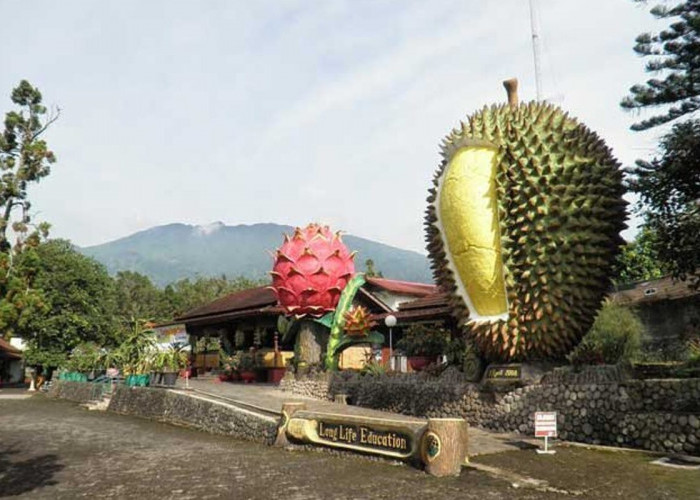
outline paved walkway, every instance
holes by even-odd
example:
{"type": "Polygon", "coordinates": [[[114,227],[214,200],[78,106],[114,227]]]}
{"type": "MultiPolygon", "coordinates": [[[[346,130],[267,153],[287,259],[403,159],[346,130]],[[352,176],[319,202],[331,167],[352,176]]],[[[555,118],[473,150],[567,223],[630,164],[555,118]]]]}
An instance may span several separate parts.
{"type": "Polygon", "coordinates": [[[15,399],[25,399],[30,397],[35,393],[28,392],[26,388],[0,388],[0,400],[15,399]]]}
{"type": "Polygon", "coordinates": [[[513,498],[556,499],[557,494],[530,489],[514,491],[510,481],[504,481],[466,467],[459,477],[438,480],[410,467],[398,467],[388,463],[302,450],[286,451],[263,445],[108,412],[90,412],[73,403],[38,395],[28,400],[0,401],[0,497],[56,500],[85,498],[198,500],[218,498],[240,500],[328,500],[375,499],[392,500],[513,498]]]}
{"type": "Polygon", "coordinates": [[[649,463],[655,458],[642,453],[611,452],[563,446],[553,455],[544,456],[521,450],[473,458],[471,467],[464,467],[459,477],[437,479],[410,467],[398,467],[389,463],[304,450],[286,451],[258,444],[109,412],[89,411],[74,403],[45,397],[41,393],[29,399],[0,401],[0,497],[57,500],[82,498],[199,500],[216,498],[242,500],[251,499],[317,500],[380,499],[386,500],[463,499],[567,499],[698,499],[700,476],[696,471],[662,467],[649,463]],[[489,468],[498,470],[495,475],[481,472],[489,468]]]}
{"type": "MultiPolygon", "coordinates": [[[[264,384],[222,383],[215,379],[189,380],[189,387],[200,392],[219,396],[263,409],[269,412],[280,413],[283,402],[305,402],[308,410],[328,413],[385,418],[415,422],[424,420],[415,417],[385,412],[349,405],[344,405],[291,394],[280,390],[276,385],[264,384]]],[[[519,449],[535,448],[539,445],[536,440],[518,435],[495,433],[476,428],[469,427],[469,457],[519,449]]],[[[184,381],[180,380],[177,388],[184,388],[184,381]]]]}

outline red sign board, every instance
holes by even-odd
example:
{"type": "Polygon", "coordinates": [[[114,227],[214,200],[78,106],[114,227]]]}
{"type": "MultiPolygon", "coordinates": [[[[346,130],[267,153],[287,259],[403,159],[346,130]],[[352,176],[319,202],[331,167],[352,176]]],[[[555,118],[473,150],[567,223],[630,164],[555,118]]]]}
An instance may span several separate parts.
{"type": "Polygon", "coordinates": [[[557,437],[557,412],[535,412],[535,437],[557,437]]]}

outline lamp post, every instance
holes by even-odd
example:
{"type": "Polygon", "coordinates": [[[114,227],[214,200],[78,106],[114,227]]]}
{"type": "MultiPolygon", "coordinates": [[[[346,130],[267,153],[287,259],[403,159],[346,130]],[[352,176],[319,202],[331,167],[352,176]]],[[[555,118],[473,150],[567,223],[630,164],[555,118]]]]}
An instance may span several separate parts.
{"type": "Polygon", "coordinates": [[[28,389],[29,392],[35,392],[36,390],[35,386],[36,368],[33,368],[31,371],[30,385],[28,389]]]}
{"type": "Polygon", "coordinates": [[[397,323],[397,319],[394,315],[390,314],[385,317],[384,322],[389,329],[390,366],[393,371],[395,368],[395,364],[393,356],[393,338],[392,333],[393,335],[392,329],[397,323]]]}

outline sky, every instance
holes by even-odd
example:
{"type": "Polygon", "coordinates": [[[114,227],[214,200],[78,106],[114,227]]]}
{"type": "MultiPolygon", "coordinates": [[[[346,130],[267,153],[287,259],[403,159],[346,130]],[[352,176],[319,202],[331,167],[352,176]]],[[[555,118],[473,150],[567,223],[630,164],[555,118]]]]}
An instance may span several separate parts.
{"type": "MultiPolygon", "coordinates": [[[[462,119],[487,104],[506,101],[502,80],[518,77],[521,101],[536,99],[530,11],[527,0],[394,0],[248,0],[52,1],[0,0],[0,16],[5,19],[0,54],[0,112],[11,110],[10,91],[24,78],[42,90],[45,104],[61,107],[61,115],[44,136],[58,158],[50,175],[29,191],[35,218],[52,223],[52,237],[68,238],[81,247],[104,243],[153,226],[177,222],[204,225],[218,220],[230,225],[269,222],[298,225],[317,220],[349,233],[424,253],[423,217],[428,189],[439,162],[439,141],[462,119]]],[[[624,166],[653,154],[658,132],[631,132],[628,127],[642,116],[620,110],[619,102],[631,85],[645,81],[644,62],[632,49],[636,35],[665,28],[648,13],[650,6],[627,0],[533,0],[536,30],[539,36],[541,96],[567,110],[604,138],[624,166]]]]}

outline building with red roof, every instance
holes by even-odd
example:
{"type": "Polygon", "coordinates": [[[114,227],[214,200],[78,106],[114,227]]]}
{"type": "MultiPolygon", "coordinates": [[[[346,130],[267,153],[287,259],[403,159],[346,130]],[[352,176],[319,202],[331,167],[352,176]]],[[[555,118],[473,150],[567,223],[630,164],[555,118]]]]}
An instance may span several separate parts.
{"type": "MultiPolygon", "coordinates": [[[[220,337],[225,349],[230,352],[248,348],[253,345],[264,350],[272,348],[279,318],[283,311],[277,304],[277,300],[273,291],[267,287],[259,287],[233,293],[205,305],[189,311],[174,320],[185,325],[188,334],[196,338],[207,337],[220,337]]],[[[434,285],[381,278],[369,277],[355,296],[354,304],[363,306],[370,311],[373,320],[377,322],[376,330],[387,334],[388,330],[383,321],[389,314],[397,317],[397,326],[393,331],[395,340],[401,336],[401,329],[412,323],[419,322],[451,322],[445,295],[434,285]]],[[[281,350],[293,351],[293,340],[278,337],[281,350]]]]}

